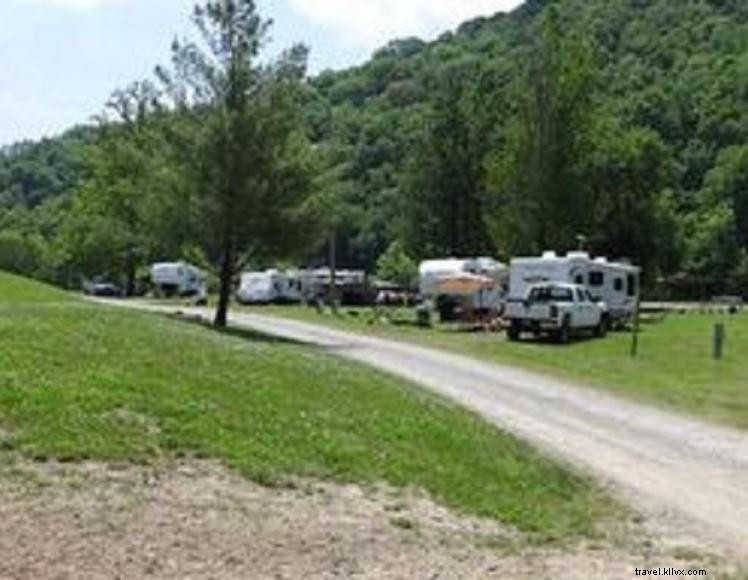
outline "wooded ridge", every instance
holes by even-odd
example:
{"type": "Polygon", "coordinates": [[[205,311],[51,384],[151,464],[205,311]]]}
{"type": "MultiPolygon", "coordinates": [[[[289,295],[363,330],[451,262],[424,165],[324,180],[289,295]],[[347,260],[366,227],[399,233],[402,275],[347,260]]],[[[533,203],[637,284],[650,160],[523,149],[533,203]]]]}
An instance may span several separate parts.
{"type": "MultiPolygon", "coordinates": [[[[279,258],[321,262],[329,232],[334,232],[340,266],[372,268],[393,243],[414,259],[451,255],[513,255],[573,249],[582,235],[590,251],[611,257],[628,257],[644,266],[650,287],[675,296],[744,293],[748,285],[748,4],[739,0],[530,0],[512,13],[473,20],[429,43],[412,38],[394,41],[376,52],[365,65],[301,80],[285,95],[297,104],[306,144],[299,142],[292,127],[276,126],[293,140],[283,143],[315,185],[303,208],[309,214],[296,226],[310,230],[297,241],[301,251],[247,255],[256,264],[279,258]]],[[[216,265],[209,247],[199,241],[175,198],[191,196],[173,138],[185,120],[170,106],[146,111],[147,121],[129,132],[125,110],[97,128],[76,128],[58,138],[9,146],[0,153],[0,267],[71,286],[92,275],[124,276],[133,259],[139,267],[155,259],[183,257],[216,265]],[[129,223],[112,208],[91,210],[102,189],[119,188],[113,199],[134,199],[129,223]],[[122,243],[134,231],[143,244],[122,243]]],[[[300,65],[304,54],[293,53],[276,67],[300,65]]],[[[145,104],[141,93],[120,93],[125,102],[145,104]]],[[[289,188],[299,185],[288,172],[289,188]]]]}

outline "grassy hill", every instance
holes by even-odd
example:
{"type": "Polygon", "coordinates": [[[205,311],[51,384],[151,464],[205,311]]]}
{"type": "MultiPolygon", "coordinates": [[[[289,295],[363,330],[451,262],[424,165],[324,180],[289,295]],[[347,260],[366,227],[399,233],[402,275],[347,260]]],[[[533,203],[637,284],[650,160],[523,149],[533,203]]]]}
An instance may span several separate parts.
{"type": "Polygon", "coordinates": [[[469,414],[386,375],[341,361],[318,350],[256,336],[230,336],[175,320],[95,306],[35,283],[0,273],[0,447],[6,453],[37,460],[150,462],[188,457],[217,459],[260,483],[277,484],[304,477],[368,483],[383,481],[400,487],[412,486],[427,490],[440,502],[462,511],[496,518],[544,540],[591,533],[598,519],[611,512],[610,503],[594,485],[469,414]]]}
{"type": "Polygon", "coordinates": [[[72,300],[70,295],[54,287],[39,283],[17,276],[0,272],[0,306],[6,309],[13,309],[20,303],[28,305],[38,303],[70,303],[72,300]]]}

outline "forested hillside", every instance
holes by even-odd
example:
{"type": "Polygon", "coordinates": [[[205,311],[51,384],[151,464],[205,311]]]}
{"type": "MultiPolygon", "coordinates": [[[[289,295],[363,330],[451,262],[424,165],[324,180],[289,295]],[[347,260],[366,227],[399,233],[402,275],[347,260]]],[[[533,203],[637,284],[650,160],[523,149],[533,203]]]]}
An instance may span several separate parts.
{"type": "MultiPolygon", "coordinates": [[[[542,75],[537,55],[544,2],[529,2],[512,14],[471,21],[429,45],[413,39],[394,42],[378,52],[366,66],[338,73],[326,73],[312,81],[331,108],[316,107],[312,118],[318,135],[346,150],[340,155],[350,182],[346,197],[359,221],[351,221],[344,238],[350,240],[350,258],[367,264],[396,236],[404,236],[409,251],[415,255],[525,252],[573,247],[576,233],[587,235],[592,250],[614,255],[626,255],[646,264],[652,277],[683,272],[717,285],[729,275],[745,277],[748,234],[748,3],[737,1],[675,0],[566,0],[559,3],[558,39],[548,39],[566,47],[566,58],[588,78],[575,82],[568,70],[555,98],[583,102],[582,118],[558,125],[560,147],[581,149],[574,159],[556,161],[581,165],[566,176],[552,162],[533,166],[523,159],[517,119],[532,113],[537,120],[545,111],[528,109],[527,98],[542,75]],[[520,167],[529,180],[532,168],[546,175],[540,194],[561,200],[544,215],[529,216],[516,209],[531,200],[532,192],[512,180],[510,163],[520,167]],[[544,221],[561,236],[541,235],[533,224],[527,236],[506,225],[505,216],[522,230],[523,221],[544,221]],[[511,189],[522,191],[524,198],[514,199],[511,189]],[[575,96],[573,82],[583,83],[575,96]]],[[[553,146],[539,155],[553,155],[553,146]]]]}
{"type": "Polygon", "coordinates": [[[66,282],[60,270],[64,260],[56,253],[61,250],[57,241],[61,225],[69,211],[71,199],[80,181],[86,174],[86,165],[80,154],[81,146],[93,141],[95,131],[90,128],[76,128],[55,139],[45,139],[37,143],[24,142],[0,149],[0,268],[62,282],[66,282]]]}
{"type": "MultiPolygon", "coordinates": [[[[592,252],[631,258],[647,267],[649,283],[681,293],[743,292],[748,285],[748,4],[740,0],[531,0],[512,13],[474,20],[428,44],[414,38],[396,41],[378,51],[366,65],[343,71],[323,73],[307,82],[302,96],[310,141],[317,144],[316,173],[326,225],[320,229],[319,248],[306,259],[324,256],[325,232],[335,231],[340,264],[373,268],[377,258],[396,240],[413,256],[492,254],[502,257],[548,249],[563,250],[576,247],[581,237],[592,252]]],[[[75,274],[89,275],[84,262],[55,238],[55,225],[67,208],[83,170],[75,153],[80,137],[74,133],[57,141],[8,149],[0,157],[0,267],[25,268],[62,281],[75,274]],[[25,239],[34,257],[18,258],[25,239]]]]}

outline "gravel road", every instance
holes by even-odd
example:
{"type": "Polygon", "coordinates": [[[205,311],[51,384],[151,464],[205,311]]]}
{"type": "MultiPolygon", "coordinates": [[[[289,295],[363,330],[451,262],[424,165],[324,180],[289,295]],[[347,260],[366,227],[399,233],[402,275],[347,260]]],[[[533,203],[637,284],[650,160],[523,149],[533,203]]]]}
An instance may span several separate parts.
{"type": "MultiPolygon", "coordinates": [[[[654,520],[685,538],[696,539],[702,547],[717,549],[726,548],[732,556],[748,561],[748,432],[703,423],[697,420],[630,402],[550,377],[424,347],[333,330],[317,325],[262,315],[235,313],[231,317],[231,324],[328,348],[343,357],[365,363],[402,377],[475,411],[496,425],[566,460],[606,482],[654,520]]],[[[209,317],[212,313],[204,309],[193,309],[191,313],[209,317]]]]}

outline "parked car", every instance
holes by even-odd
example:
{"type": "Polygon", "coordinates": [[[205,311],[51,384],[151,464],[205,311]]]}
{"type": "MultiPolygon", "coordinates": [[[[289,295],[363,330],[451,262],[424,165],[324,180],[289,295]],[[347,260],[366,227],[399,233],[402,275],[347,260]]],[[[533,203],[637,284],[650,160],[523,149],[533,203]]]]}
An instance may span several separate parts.
{"type": "Polygon", "coordinates": [[[603,337],[608,331],[610,318],[606,304],[595,300],[587,289],[581,285],[556,283],[543,283],[531,286],[523,299],[510,299],[507,305],[505,319],[508,324],[507,334],[509,339],[513,341],[519,340],[523,332],[529,332],[536,336],[544,334],[550,335],[560,342],[567,343],[573,335],[583,331],[591,331],[597,336],[603,337]]]}
{"type": "Polygon", "coordinates": [[[122,297],[123,293],[121,289],[113,283],[98,281],[92,281],[84,284],[83,292],[87,295],[101,297],[122,297]]]}

